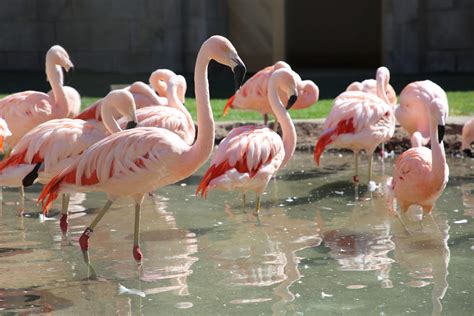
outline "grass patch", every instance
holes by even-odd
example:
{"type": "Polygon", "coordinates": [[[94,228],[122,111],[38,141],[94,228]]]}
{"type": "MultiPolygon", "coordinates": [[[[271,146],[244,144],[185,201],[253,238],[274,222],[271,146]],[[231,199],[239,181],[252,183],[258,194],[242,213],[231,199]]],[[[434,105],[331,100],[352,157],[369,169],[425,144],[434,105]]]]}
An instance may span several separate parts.
{"type": "MultiPolygon", "coordinates": [[[[451,116],[470,115],[474,115],[474,91],[459,92],[455,91],[451,92],[447,92],[449,103],[451,116]]],[[[261,120],[262,118],[260,114],[248,111],[235,110],[231,110],[225,118],[222,114],[227,99],[212,99],[211,102],[216,121],[242,121],[261,120]]],[[[332,105],[332,99],[323,99],[325,100],[320,100],[314,105],[309,108],[302,110],[294,110],[290,111],[293,119],[308,119],[323,118],[327,116],[331,109],[332,105]]],[[[194,98],[186,98],[186,106],[195,120],[197,119],[195,100],[194,98]]],[[[82,109],[87,107],[98,99],[97,97],[82,97],[82,109]]],[[[4,97],[6,95],[0,95],[0,98],[4,97]]]]}

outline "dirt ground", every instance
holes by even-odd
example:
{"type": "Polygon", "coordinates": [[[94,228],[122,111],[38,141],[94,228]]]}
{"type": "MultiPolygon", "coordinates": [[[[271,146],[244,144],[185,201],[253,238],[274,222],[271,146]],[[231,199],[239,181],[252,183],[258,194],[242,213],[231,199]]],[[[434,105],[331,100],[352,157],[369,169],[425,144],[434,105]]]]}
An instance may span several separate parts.
{"type": "MultiPolygon", "coordinates": [[[[303,151],[314,151],[315,143],[322,131],[323,120],[315,120],[313,121],[297,121],[295,124],[297,135],[297,145],[296,150],[303,151]]],[[[460,154],[462,125],[462,122],[448,122],[446,128],[446,132],[444,140],[445,149],[447,154],[455,155],[460,154]]],[[[407,133],[398,126],[396,127],[395,133],[391,140],[386,145],[386,149],[389,150],[394,149],[396,154],[401,153],[410,147],[410,141],[407,133]]],[[[224,122],[216,124],[216,144],[219,144],[222,139],[227,135],[229,131],[235,127],[254,123],[246,123],[224,122]]]]}

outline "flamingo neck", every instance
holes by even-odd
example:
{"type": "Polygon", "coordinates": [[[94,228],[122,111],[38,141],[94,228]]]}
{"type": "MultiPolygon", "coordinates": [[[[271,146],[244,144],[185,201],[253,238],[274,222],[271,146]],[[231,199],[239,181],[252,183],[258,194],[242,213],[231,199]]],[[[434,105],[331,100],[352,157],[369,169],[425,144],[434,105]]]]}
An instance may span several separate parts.
{"type": "Polygon", "coordinates": [[[55,64],[47,57],[46,64],[46,72],[47,78],[51,86],[54,98],[55,104],[61,108],[67,111],[68,102],[67,100],[66,93],[63,86],[63,75],[62,71],[61,66],[55,64]]]}
{"type": "Polygon", "coordinates": [[[102,121],[105,127],[110,134],[113,134],[122,131],[122,130],[117,122],[115,118],[115,114],[116,112],[112,105],[110,103],[106,102],[102,102],[101,108],[100,109],[102,121]]]}
{"type": "Polygon", "coordinates": [[[388,80],[385,78],[381,76],[377,76],[376,81],[376,92],[378,97],[382,99],[385,103],[390,105],[391,104],[389,100],[386,92],[388,84],[388,80]]]}
{"type": "Polygon", "coordinates": [[[174,85],[172,86],[168,86],[167,92],[168,100],[168,106],[176,109],[183,113],[186,119],[187,129],[192,136],[191,143],[194,139],[195,131],[195,129],[194,123],[192,117],[186,107],[180,102],[177,91],[178,86],[174,85]]]}
{"type": "Polygon", "coordinates": [[[197,112],[197,119],[198,133],[196,141],[191,147],[190,152],[190,157],[192,157],[194,163],[193,168],[195,170],[197,169],[208,160],[213,149],[215,136],[215,124],[213,119],[213,115],[210,102],[210,98],[208,80],[207,70],[210,59],[210,55],[206,48],[207,47],[202,47],[198,54],[196,62],[194,78],[195,86],[195,92],[197,112]]]}
{"type": "Polygon", "coordinates": [[[285,155],[282,164],[280,168],[284,167],[292,156],[295,150],[296,146],[296,131],[294,125],[290,116],[288,112],[282,102],[278,94],[278,90],[279,78],[276,78],[276,80],[271,80],[269,84],[269,88],[268,90],[270,105],[274,114],[276,119],[280,125],[282,129],[282,136],[285,151],[285,155]]]}
{"type": "Polygon", "coordinates": [[[165,69],[158,69],[151,74],[149,78],[149,82],[153,89],[157,92],[159,96],[163,97],[167,97],[167,84],[170,79],[175,75],[172,71],[165,69]]]}
{"type": "Polygon", "coordinates": [[[432,164],[432,175],[434,180],[444,180],[445,175],[446,171],[446,159],[443,141],[439,142],[438,137],[438,127],[437,122],[430,117],[430,136],[431,142],[432,164]]]}

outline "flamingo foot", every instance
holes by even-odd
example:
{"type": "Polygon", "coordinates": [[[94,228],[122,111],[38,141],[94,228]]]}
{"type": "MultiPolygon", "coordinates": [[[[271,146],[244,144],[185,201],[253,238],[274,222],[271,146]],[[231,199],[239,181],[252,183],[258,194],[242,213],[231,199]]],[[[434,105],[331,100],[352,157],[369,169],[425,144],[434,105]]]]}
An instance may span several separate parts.
{"type": "Polygon", "coordinates": [[[92,235],[93,231],[91,228],[87,227],[81,236],[79,240],[79,242],[81,249],[83,252],[87,252],[89,247],[89,241],[88,243],[91,233],[92,235]]]}
{"type": "Polygon", "coordinates": [[[358,175],[354,175],[353,178],[353,182],[355,183],[359,183],[359,176],[358,175]]]}
{"type": "Polygon", "coordinates": [[[140,263],[142,261],[143,255],[141,251],[139,246],[138,245],[134,245],[133,250],[133,255],[135,260],[140,263]]]}
{"type": "MultiPolygon", "coordinates": [[[[63,234],[66,234],[68,231],[68,215],[66,214],[62,214],[60,220],[60,227],[63,234]]],[[[82,246],[81,247],[82,249],[82,246]]]]}

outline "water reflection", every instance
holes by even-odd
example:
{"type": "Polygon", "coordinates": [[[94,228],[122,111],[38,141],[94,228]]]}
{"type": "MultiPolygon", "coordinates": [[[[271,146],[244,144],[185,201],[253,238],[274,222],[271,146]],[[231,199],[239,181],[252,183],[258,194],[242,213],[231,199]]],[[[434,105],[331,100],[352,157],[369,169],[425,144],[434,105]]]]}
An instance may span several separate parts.
{"type": "Polygon", "coordinates": [[[418,223],[411,225],[407,222],[411,234],[407,236],[399,225],[395,226],[398,231],[394,238],[395,246],[394,258],[398,264],[407,270],[411,280],[406,284],[411,287],[422,287],[432,285],[431,299],[432,301],[432,315],[440,315],[442,310],[442,300],[448,288],[447,275],[448,277],[448,267],[450,259],[450,251],[448,246],[449,232],[450,227],[445,214],[436,214],[435,218],[431,215],[426,216],[422,228],[417,230],[409,226],[414,226],[418,227],[418,223]]]}
{"type": "Polygon", "coordinates": [[[381,191],[366,193],[358,198],[350,214],[344,213],[340,216],[334,217],[328,224],[323,218],[318,211],[318,219],[322,232],[325,246],[330,248],[330,254],[332,258],[338,262],[340,271],[375,271],[376,278],[380,281],[381,288],[392,288],[393,284],[389,277],[391,266],[394,260],[389,257],[389,252],[395,249],[395,245],[392,240],[391,223],[391,219],[388,214],[385,200],[381,191]]]}
{"type": "MultiPolygon", "coordinates": [[[[262,216],[258,225],[250,209],[245,213],[240,209],[233,210],[226,203],[225,210],[229,217],[229,224],[232,228],[229,238],[216,241],[209,241],[206,250],[209,254],[210,259],[214,261],[216,268],[226,275],[224,283],[233,286],[268,287],[273,286],[273,292],[281,299],[273,305],[278,310],[282,304],[295,300],[295,294],[290,290],[291,285],[303,277],[298,268],[301,258],[295,253],[306,248],[319,246],[322,241],[315,220],[310,221],[289,216],[288,211],[281,207],[274,207],[262,216]]],[[[240,300],[255,302],[255,297],[245,297],[240,300]]]]}
{"type": "Polygon", "coordinates": [[[464,211],[464,215],[474,218],[474,183],[461,183],[461,189],[463,201],[464,211]]]}

